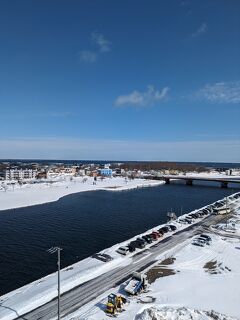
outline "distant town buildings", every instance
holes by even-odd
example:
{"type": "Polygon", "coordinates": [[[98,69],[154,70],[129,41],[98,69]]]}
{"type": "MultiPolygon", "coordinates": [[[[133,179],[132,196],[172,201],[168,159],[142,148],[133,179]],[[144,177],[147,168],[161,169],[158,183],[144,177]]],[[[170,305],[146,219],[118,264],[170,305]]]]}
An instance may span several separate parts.
{"type": "Polygon", "coordinates": [[[98,174],[102,176],[112,176],[112,172],[113,173],[112,169],[106,168],[102,168],[104,169],[98,169],[98,174]]]}
{"type": "Polygon", "coordinates": [[[97,180],[98,176],[102,179],[112,177],[120,176],[131,179],[149,177],[160,177],[163,175],[184,175],[190,172],[207,172],[224,173],[230,176],[240,175],[240,168],[214,168],[200,167],[197,165],[181,163],[155,162],[151,162],[107,163],[89,163],[85,162],[79,163],[71,163],[50,162],[42,161],[36,162],[12,161],[0,161],[0,180],[4,181],[8,184],[25,183],[29,180],[33,183],[40,183],[45,181],[52,182],[67,179],[74,181],[74,177],[90,177],[97,180]]]}
{"type": "Polygon", "coordinates": [[[37,174],[37,170],[29,169],[8,169],[4,171],[4,179],[7,180],[20,180],[35,179],[37,174]]]}

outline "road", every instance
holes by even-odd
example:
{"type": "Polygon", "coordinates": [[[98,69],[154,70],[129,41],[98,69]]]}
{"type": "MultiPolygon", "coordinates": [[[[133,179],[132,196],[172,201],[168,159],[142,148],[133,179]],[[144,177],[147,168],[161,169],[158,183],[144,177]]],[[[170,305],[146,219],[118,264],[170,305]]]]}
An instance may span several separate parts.
{"type": "MultiPolygon", "coordinates": [[[[99,295],[123,282],[129,278],[134,271],[141,271],[158,261],[157,257],[165,252],[178,246],[182,243],[196,234],[200,233],[211,225],[219,222],[222,220],[226,219],[226,216],[221,216],[211,215],[197,223],[166,238],[149,248],[133,256],[132,261],[129,265],[123,267],[119,267],[93,279],[65,293],[61,297],[61,317],[65,316],[73,312],[87,303],[98,297],[99,295]]],[[[20,316],[16,315],[15,319],[22,320],[45,320],[56,319],[57,313],[57,299],[54,299],[46,304],[24,315],[20,316]]]]}

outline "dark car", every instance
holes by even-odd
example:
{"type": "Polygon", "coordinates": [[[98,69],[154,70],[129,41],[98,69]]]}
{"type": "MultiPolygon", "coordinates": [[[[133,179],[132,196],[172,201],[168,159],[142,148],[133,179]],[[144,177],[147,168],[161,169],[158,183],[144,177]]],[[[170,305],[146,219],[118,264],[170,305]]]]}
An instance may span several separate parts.
{"type": "Polygon", "coordinates": [[[210,236],[203,234],[200,235],[201,238],[205,238],[206,240],[211,241],[212,240],[210,236]]]}
{"type": "Polygon", "coordinates": [[[166,233],[169,231],[169,228],[166,226],[165,226],[161,228],[165,234],[166,233]]]}
{"type": "Polygon", "coordinates": [[[203,247],[205,247],[203,246],[205,245],[200,242],[194,241],[196,242],[192,242],[192,245],[203,247]]]}
{"type": "Polygon", "coordinates": [[[199,213],[195,213],[191,215],[192,217],[192,218],[196,219],[200,217],[200,214],[199,213]]]}
{"type": "Polygon", "coordinates": [[[164,235],[164,232],[161,227],[160,229],[158,229],[159,234],[164,235]]]}
{"type": "Polygon", "coordinates": [[[136,248],[141,249],[145,248],[145,244],[141,242],[137,241],[136,242],[136,248]]]}
{"type": "Polygon", "coordinates": [[[139,238],[135,241],[136,245],[136,248],[142,249],[145,248],[145,241],[139,238]]]}
{"type": "Polygon", "coordinates": [[[135,240],[144,244],[146,244],[146,241],[143,239],[139,237],[135,240]]]}
{"type": "Polygon", "coordinates": [[[174,225],[169,225],[169,226],[172,231],[174,231],[178,228],[174,225]]]}
{"type": "Polygon", "coordinates": [[[134,252],[136,249],[135,245],[131,244],[128,245],[129,251],[130,252],[134,252]]]}
{"type": "Polygon", "coordinates": [[[183,219],[189,224],[193,223],[192,222],[192,220],[187,218],[183,219]]]}
{"type": "Polygon", "coordinates": [[[136,241],[131,241],[128,245],[129,250],[130,252],[134,252],[136,249],[137,248],[136,241]]]}
{"type": "Polygon", "coordinates": [[[141,238],[144,239],[148,244],[152,243],[152,240],[150,236],[146,235],[141,238]]]}
{"type": "Polygon", "coordinates": [[[224,204],[225,206],[225,202],[221,201],[220,201],[216,203],[215,203],[214,207],[216,208],[217,207],[218,208],[223,206],[224,204]]]}

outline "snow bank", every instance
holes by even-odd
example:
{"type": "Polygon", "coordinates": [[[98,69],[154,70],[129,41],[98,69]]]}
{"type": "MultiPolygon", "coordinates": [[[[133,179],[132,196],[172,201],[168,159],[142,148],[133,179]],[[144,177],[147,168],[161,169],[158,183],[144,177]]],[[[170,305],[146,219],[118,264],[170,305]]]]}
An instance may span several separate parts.
{"type": "Polygon", "coordinates": [[[233,320],[237,318],[228,317],[219,313],[212,311],[202,311],[181,307],[166,307],[160,308],[152,307],[146,309],[135,317],[135,320],[233,320]]]}

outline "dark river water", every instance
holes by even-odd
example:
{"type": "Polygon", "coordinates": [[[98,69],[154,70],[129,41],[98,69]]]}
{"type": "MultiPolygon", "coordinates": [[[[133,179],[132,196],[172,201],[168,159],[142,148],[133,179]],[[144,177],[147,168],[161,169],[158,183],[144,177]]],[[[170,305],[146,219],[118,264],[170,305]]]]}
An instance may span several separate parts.
{"type": "Polygon", "coordinates": [[[26,284],[55,271],[56,267],[56,256],[45,253],[48,248],[57,245],[62,247],[62,267],[72,264],[114,244],[125,240],[167,220],[166,213],[171,209],[179,215],[181,211],[185,213],[215,201],[240,190],[231,188],[225,189],[209,186],[188,186],[177,184],[171,184],[155,187],[143,188],[127,191],[116,192],[104,191],[85,192],[67,196],[56,202],[23,208],[4,211],[0,211],[0,295],[1,295],[26,284]]]}

